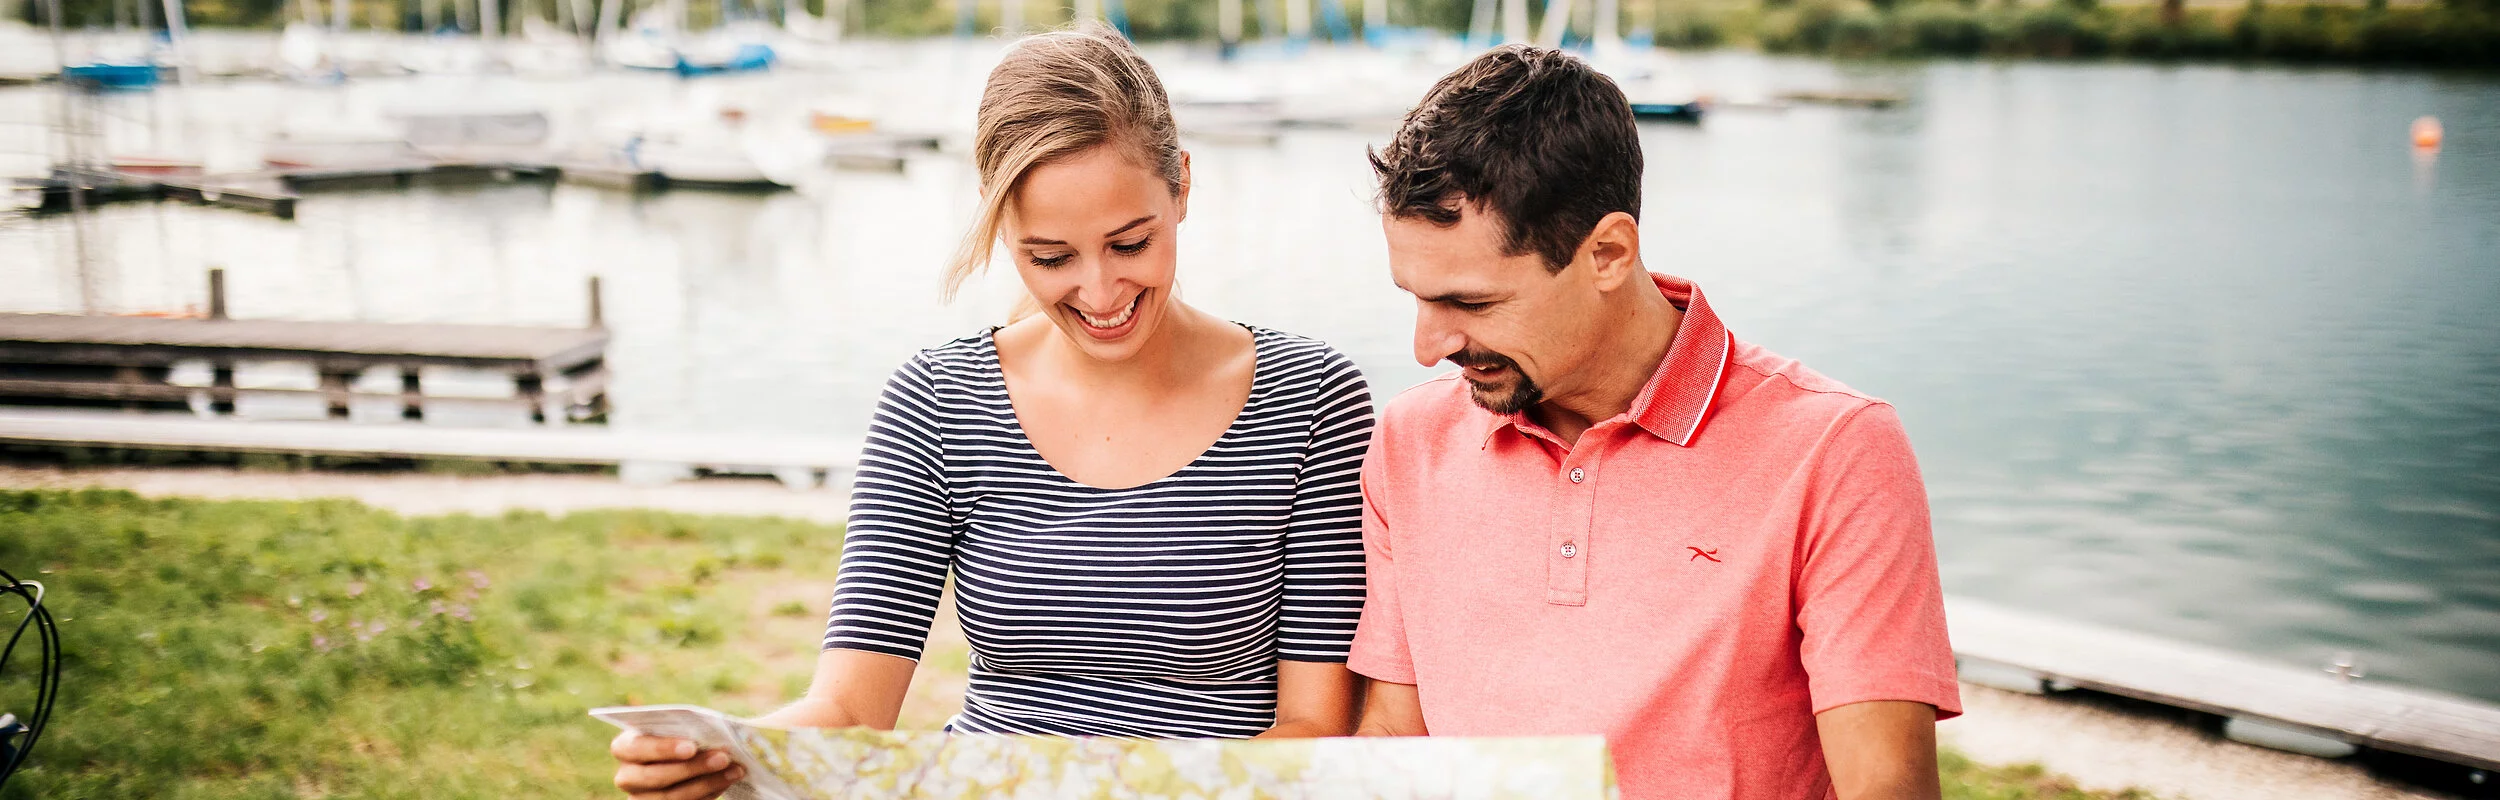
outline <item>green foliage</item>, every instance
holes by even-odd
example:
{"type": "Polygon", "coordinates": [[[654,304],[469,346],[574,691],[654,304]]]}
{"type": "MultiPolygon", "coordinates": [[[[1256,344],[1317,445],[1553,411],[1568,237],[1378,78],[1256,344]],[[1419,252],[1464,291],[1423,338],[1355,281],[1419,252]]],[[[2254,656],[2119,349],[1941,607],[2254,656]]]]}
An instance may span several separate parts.
{"type": "Polygon", "coordinates": [[[1983,56],[2030,58],[2080,58],[2115,56],[2167,59],[2233,59],[2320,62],[2402,63],[2441,66],[2500,66],[2500,14],[2452,6],[2393,8],[2339,5],[2254,5],[2246,11],[2193,10],[2165,22],[2157,6],[2102,7],[2089,0],[2064,0],[2043,4],[1981,6],[1946,0],[1925,0],[1882,11],[1864,3],[1839,0],[1808,0],[1791,6],[1766,9],[1757,42],[1767,50],[1852,57],[1983,56]]]}
{"type": "MultiPolygon", "coordinates": [[[[596,705],[684,700],[729,704],[755,680],[779,692],[732,633],[748,626],[753,592],[777,580],[822,580],[822,574],[780,574],[778,564],[833,564],[840,544],[837,529],[790,521],[621,512],[403,518],[350,502],[216,502],[147,499],[115,491],[0,492],[0,566],[51,586],[47,599],[64,635],[63,699],[29,769],[8,783],[5,798],[167,798],[339,796],[399,798],[605,795],[608,768],[599,762],[610,731],[581,712],[596,705]],[[695,586],[685,565],[707,563],[714,579],[695,586]]],[[[0,702],[32,695],[31,676],[19,669],[0,679],[0,702]]],[[[807,649],[814,638],[801,631],[788,646],[807,649]]]]}

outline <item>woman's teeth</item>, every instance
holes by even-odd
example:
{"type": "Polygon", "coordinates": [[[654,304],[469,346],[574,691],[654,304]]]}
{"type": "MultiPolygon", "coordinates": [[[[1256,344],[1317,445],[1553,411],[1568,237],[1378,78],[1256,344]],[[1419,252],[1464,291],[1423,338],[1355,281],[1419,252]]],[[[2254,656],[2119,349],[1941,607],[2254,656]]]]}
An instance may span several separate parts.
{"type": "Polygon", "coordinates": [[[1142,293],[1136,297],[1133,297],[1130,303],[1123,307],[1119,313],[1110,317],[1100,317],[1077,310],[1078,316],[1088,325],[1095,328],[1104,329],[1116,328],[1130,320],[1136,311],[1138,300],[1142,298],[1142,293]]]}

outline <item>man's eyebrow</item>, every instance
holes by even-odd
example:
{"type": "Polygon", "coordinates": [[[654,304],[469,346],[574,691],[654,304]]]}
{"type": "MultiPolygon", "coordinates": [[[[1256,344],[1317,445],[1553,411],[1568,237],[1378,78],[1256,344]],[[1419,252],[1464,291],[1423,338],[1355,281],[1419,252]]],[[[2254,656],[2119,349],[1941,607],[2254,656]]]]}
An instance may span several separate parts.
{"type": "MultiPolygon", "coordinates": [[[[1137,227],[1153,221],[1159,217],[1154,214],[1150,214],[1133,220],[1104,235],[1104,238],[1116,237],[1137,227]]],[[[1024,237],[1019,240],[1019,244],[1032,245],[1066,245],[1064,241],[1032,237],[1024,237]]]]}
{"type": "Polygon", "coordinates": [[[1452,291],[1434,295],[1416,295],[1418,299],[1424,302],[1437,303],[1473,304],[1489,302],[1500,298],[1495,293],[1487,292],[1452,291]]]}

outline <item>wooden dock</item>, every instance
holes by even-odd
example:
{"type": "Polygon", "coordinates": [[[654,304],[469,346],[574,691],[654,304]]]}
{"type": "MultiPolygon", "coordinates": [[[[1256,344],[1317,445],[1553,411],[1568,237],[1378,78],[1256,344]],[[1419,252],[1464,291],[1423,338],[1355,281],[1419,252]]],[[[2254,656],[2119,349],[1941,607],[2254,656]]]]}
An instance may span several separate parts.
{"type": "Polygon", "coordinates": [[[546,427],[513,429],[464,428],[419,424],[370,424],[343,422],[261,422],[227,419],[204,419],[172,414],[139,414],[77,410],[0,408],[0,443],[32,445],[415,459],[453,459],[616,466],[627,480],[663,480],[690,476],[696,470],[740,474],[770,474],[793,488],[811,488],[854,468],[863,444],[855,440],[701,434],[624,433],[601,426],[546,427]]]}
{"type": "Polygon", "coordinates": [[[2476,770],[2500,771],[2500,708],[2464,698],[2340,678],[2325,669],[2301,670],[2203,646],[2015,611],[1964,598],[1947,599],[1950,634],[1966,680],[2035,694],[2082,688],[2222,716],[2232,739],[2329,758],[2363,747],[2425,758],[2476,770]]]}
{"type": "Polygon", "coordinates": [[[397,417],[421,420],[434,397],[419,380],[426,368],[450,368],[504,375],[512,381],[509,399],[537,422],[558,422],[605,413],[607,331],[598,326],[597,281],[591,282],[593,327],[583,329],[511,326],[224,319],[222,271],[213,271],[209,319],[21,314],[0,314],[0,396],[24,401],[121,404],[125,409],[180,404],[215,413],[232,412],[240,394],[295,394],[321,397],[331,418],[349,418],[353,408],[396,402],[397,417]],[[318,384],[296,388],[238,388],[234,378],[237,366],[272,362],[310,364],[318,384]],[[212,377],[203,385],[173,382],[174,369],[187,364],[206,364],[212,377]],[[372,389],[376,374],[389,385],[384,392],[372,389]]]}

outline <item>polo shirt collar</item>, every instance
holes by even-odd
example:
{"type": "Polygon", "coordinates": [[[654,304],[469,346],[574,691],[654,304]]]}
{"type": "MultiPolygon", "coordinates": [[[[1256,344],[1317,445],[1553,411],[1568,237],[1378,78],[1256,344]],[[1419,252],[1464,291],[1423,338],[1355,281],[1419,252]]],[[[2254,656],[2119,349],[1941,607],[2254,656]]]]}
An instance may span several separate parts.
{"type": "MultiPolygon", "coordinates": [[[[1669,350],[1626,412],[1634,424],[1651,434],[1676,445],[1689,447],[1711,412],[1733,348],[1732,335],[1716,315],[1698,286],[1690,281],[1655,273],[1649,274],[1659,291],[1685,313],[1669,350]]],[[[1518,427],[1524,432],[1543,434],[1543,428],[1521,414],[1488,414],[1485,442],[1505,427],[1518,427]]]]}

